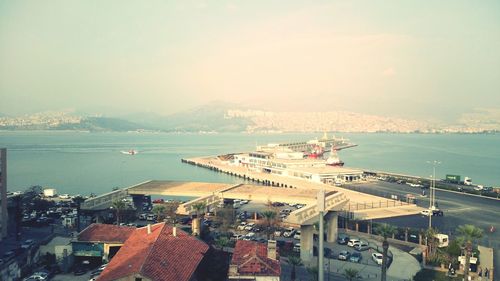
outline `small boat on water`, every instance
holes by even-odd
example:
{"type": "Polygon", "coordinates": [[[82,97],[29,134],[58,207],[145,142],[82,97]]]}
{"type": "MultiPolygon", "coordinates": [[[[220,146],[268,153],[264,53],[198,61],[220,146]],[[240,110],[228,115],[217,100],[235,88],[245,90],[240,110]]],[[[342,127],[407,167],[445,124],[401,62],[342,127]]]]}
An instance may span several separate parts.
{"type": "Polygon", "coordinates": [[[139,154],[138,153],[138,151],[136,150],[131,150],[127,151],[121,151],[122,154],[131,155],[139,154]]]}

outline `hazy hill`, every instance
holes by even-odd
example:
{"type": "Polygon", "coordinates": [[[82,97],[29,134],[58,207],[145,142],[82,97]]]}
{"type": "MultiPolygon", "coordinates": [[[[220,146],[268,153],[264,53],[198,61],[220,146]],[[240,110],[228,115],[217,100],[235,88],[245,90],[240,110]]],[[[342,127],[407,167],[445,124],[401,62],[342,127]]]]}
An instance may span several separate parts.
{"type": "Polygon", "coordinates": [[[139,113],[131,114],[121,117],[123,118],[148,127],[166,131],[176,131],[193,132],[206,131],[229,132],[238,132],[245,131],[247,127],[251,124],[251,120],[244,118],[233,118],[229,119],[225,117],[227,111],[233,109],[244,109],[241,106],[233,104],[221,102],[213,102],[188,110],[165,116],[149,112],[145,113],[139,113]]]}
{"type": "Polygon", "coordinates": [[[53,129],[60,130],[78,130],[101,131],[128,131],[143,130],[152,129],[152,128],[133,122],[121,119],[116,118],[104,117],[87,117],[82,119],[80,123],[76,124],[62,124],[53,129]]]}

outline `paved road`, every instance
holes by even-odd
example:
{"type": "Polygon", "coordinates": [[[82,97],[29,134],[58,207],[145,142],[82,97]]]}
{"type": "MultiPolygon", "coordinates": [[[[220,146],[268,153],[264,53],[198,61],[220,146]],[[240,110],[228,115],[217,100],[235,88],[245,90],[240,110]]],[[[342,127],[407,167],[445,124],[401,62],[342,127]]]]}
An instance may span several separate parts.
{"type": "MultiPolygon", "coordinates": [[[[467,224],[472,224],[484,230],[483,238],[480,240],[480,244],[496,249],[495,256],[495,275],[500,277],[500,235],[500,201],[491,199],[472,196],[439,190],[436,190],[436,201],[440,209],[444,211],[444,217],[433,217],[433,227],[437,227],[440,232],[453,235],[458,225],[467,224]],[[495,226],[496,232],[490,234],[489,229],[491,225],[495,226]]],[[[383,192],[400,196],[408,194],[414,194],[417,199],[417,205],[426,208],[430,205],[427,197],[421,197],[421,189],[408,186],[408,185],[378,181],[351,185],[359,191],[375,194],[379,194],[383,192]]],[[[376,220],[378,222],[387,222],[401,227],[428,228],[428,218],[416,215],[396,218],[376,220]]]]}

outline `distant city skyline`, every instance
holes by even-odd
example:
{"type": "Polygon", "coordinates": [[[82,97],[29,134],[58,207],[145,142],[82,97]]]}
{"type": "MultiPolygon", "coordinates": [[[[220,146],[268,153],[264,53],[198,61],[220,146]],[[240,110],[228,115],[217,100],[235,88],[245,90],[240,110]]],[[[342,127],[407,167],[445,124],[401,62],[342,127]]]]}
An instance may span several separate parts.
{"type": "Polygon", "coordinates": [[[57,1],[48,2],[2,1],[0,5],[0,114],[18,115],[51,110],[70,109],[90,114],[94,113],[118,116],[128,113],[151,112],[167,115],[218,100],[244,105],[250,108],[282,112],[347,111],[420,120],[457,120],[465,113],[472,113],[477,109],[500,108],[500,23],[500,1],[471,1],[317,1],[313,2],[291,1],[282,2],[272,1],[180,1],[176,2],[92,1],[57,1]]]}

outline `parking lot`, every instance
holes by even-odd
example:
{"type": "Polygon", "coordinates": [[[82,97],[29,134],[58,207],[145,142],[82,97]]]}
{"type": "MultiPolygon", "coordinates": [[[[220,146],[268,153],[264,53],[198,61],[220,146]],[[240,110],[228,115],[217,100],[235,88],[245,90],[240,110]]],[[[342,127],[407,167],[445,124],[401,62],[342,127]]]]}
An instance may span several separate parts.
{"type": "MultiPolygon", "coordinates": [[[[368,247],[362,251],[357,251],[352,247],[335,243],[329,243],[325,242],[325,272],[329,271],[333,274],[342,274],[346,268],[353,268],[358,270],[363,278],[368,280],[373,279],[380,278],[380,266],[372,258],[372,253],[377,253],[382,251],[381,244],[374,241],[361,240],[368,243],[368,247]],[[343,251],[349,252],[345,260],[339,260],[339,255],[343,251]],[[359,261],[350,260],[353,253],[360,254],[359,261]]],[[[300,254],[300,228],[278,228],[272,236],[278,241],[281,255],[285,257],[290,253],[300,254]]],[[[250,240],[266,243],[266,230],[253,223],[247,223],[244,219],[243,222],[238,221],[238,223],[234,230],[233,240],[241,239],[250,240]]],[[[243,205],[238,210],[239,215],[246,212],[248,219],[253,218],[254,212],[259,212],[267,208],[266,204],[250,202],[252,203],[243,205]]],[[[284,204],[283,206],[279,205],[274,207],[278,215],[289,213],[283,210],[289,209],[294,210],[297,208],[284,204]]],[[[316,237],[314,244],[314,255],[317,256],[317,248],[318,242],[316,237]]],[[[359,237],[349,237],[353,239],[359,237]]]]}

